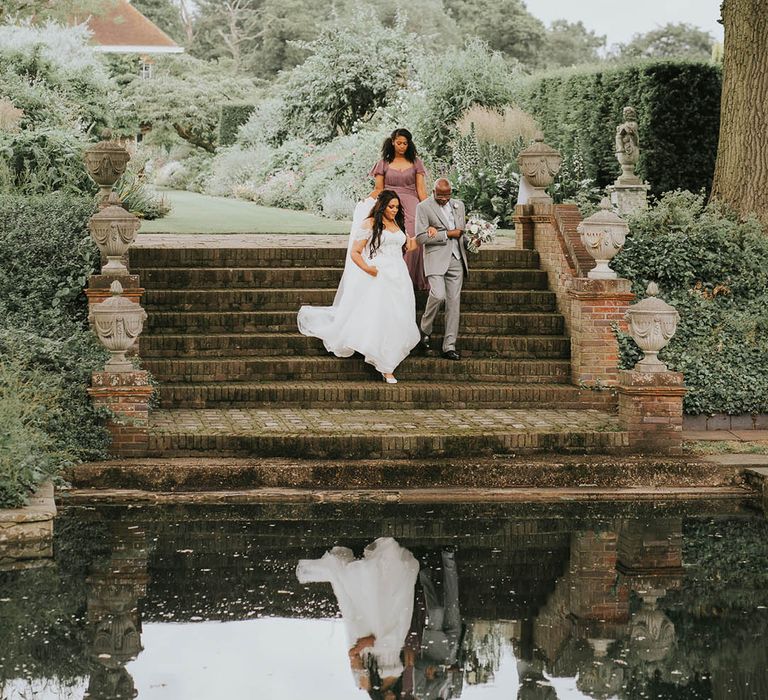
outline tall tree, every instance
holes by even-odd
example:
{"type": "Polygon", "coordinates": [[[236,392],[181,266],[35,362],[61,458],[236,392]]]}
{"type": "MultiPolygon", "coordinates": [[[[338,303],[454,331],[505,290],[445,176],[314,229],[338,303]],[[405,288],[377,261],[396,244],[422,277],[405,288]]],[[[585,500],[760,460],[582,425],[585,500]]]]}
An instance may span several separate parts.
{"type": "Polygon", "coordinates": [[[714,37],[709,33],[687,23],[668,23],[662,27],[642,34],[635,34],[627,44],[620,44],[612,51],[615,57],[621,59],[654,58],[685,58],[697,60],[710,60],[714,43],[714,37]]]}
{"type": "Polygon", "coordinates": [[[571,23],[564,19],[559,19],[552,22],[547,32],[539,63],[542,67],[565,67],[600,61],[599,50],[606,45],[606,35],[598,35],[593,31],[587,29],[581,21],[571,23]]]}
{"type": "Polygon", "coordinates": [[[723,84],[719,143],[711,198],[730,204],[743,215],[755,213],[764,225],[768,228],[768,149],[765,145],[765,135],[768,131],[768,6],[768,0],[724,0],[721,11],[724,28],[723,84]]]}
{"type": "Polygon", "coordinates": [[[50,19],[61,20],[68,18],[74,12],[85,15],[102,11],[109,2],[114,4],[115,0],[0,0],[0,21],[11,18],[28,19],[33,19],[37,21],[42,21],[50,19]]]}
{"type": "Polygon", "coordinates": [[[162,30],[177,42],[184,43],[186,37],[182,24],[181,7],[173,0],[132,0],[132,5],[154,23],[162,30]]]}

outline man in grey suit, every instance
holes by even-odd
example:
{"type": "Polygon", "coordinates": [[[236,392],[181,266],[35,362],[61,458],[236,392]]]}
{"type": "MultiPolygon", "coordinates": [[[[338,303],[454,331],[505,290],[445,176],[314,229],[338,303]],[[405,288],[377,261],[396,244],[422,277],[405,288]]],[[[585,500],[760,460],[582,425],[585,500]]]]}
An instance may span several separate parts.
{"type": "Polygon", "coordinates": [[[444,178],[436,180],[432,196],[419,203],[416,209],[416,241],[424,247],[424,269],[430,285],[430,290],[425,310],[420,323],[421,335],[421,347],[426,351],[430,351],[430,338],[436,316],[441,305],[445,302],[445,332],[442,349],[442,356],[451,360],[459,360],[460,356],[456,349],[460,312],[460,298],[464,277],[469,274],[463,233],[465,225],[465,207],[463,202],[452,198],[451,184],[444,178]]]}

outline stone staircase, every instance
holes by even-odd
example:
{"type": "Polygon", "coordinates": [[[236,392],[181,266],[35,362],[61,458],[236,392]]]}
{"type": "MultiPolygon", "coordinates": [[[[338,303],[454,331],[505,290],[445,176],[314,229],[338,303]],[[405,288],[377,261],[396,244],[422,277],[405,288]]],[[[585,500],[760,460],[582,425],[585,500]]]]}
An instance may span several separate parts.
{"type": "MultiPolygon", "coordinates": [[[[610,451],[626,447],[627,439],[613,415],[616,400],[610,393],[585,390],[570,384],[569,340],[536,252],[501,245],[476,255],[463,293],[460,344],[463,360],[455,363],[436,357],[411,356],[396,370],[400,384],[387,386],[361,358],[340,359],[328,354],[319,340],[298,334],[295,315],[301,304],[330,304],[343,269],[344,250],[341,238],[332,246],[286,245],[254,236],[248,244],[221,236],[213,246],[195,247],[193,243],[162,247],[139,243],[131,252],[131,271],[140,275],[148,321],[140,342],[141,359],[160,384],[160,410],[154,413],[150,452],[156,454],[198,455],[206,452],[298,457],[426,457],[542,450],[610,451]],[[451,412],[445,429],[425,424],[425,410],[432,416],[438,409],[451,412]]],[[[416,304],[421,312],[427,295],[419,293],[416,304]]]]}

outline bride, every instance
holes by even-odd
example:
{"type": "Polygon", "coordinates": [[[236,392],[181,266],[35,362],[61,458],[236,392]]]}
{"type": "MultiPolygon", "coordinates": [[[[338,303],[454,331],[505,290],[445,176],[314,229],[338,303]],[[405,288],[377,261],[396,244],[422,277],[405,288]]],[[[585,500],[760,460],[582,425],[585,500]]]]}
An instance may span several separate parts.
{"type": "Polygon", "coordinates": [[[332,307],[302,306],[298,313],[298,327],[302,334],[322,339],[327,350],[339,357],[348,357],[357,351],[381,373],[387,383],[395,384],[394,370],[421,339],[415,316],[415,297],[403,253],[416,249],[416,239],[406,237],[403,210],[395,191],[383,190],[376,200],[369,199],[356,205],[344,271],[332,307]]]}

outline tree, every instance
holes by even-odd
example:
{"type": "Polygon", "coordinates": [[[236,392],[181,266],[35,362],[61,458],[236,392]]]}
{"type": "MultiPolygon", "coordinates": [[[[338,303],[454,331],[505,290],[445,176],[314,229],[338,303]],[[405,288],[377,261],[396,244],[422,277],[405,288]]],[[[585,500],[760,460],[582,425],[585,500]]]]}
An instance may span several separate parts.
{"type": "Polygon", "coordinates": [[[581,21],[571,23],[564,19],[560,19],[553,21],[547,32],[539,63],[543,67],[567,67],[580,64],[599,62],[600,58],[598,51],[606,45],[606,35],[596,35],[592,30],[587,30],[581,21]]]}
{"type": "Polygon", "coordinates": [[[0,22],[9,18],[32,18],[39,22],[51,19],[58,20],[65,20],[74,13],[83,14],[96,14],[108,8],[110,2],[114,4],[115,0],[1,0],[0,5],[0,22]]]}
{"type": "Polygon", "coordinates": [[[668,23],[667,25],[643,34],[635,34],[628,44],[619,44],[613,51],[614,57],[619,59],[658,58],[684,58],[696,60],[710,60],[715,39],[711,34],[687,23],[668,23]]]}
{"type": "Polygon", "coordinates": [[[445,6],[465,33],[482,39],[490,48],[529,65],[535,63],[545,40],[545,28],[543,23],[529,12],[521,0],[444,0],[445,6]]]}
{"type": "Polygon", "coordinates": [[[192,55],[206,60],[222,58],[232,58],[236,72],[244,66],[246,56],[254,51],[262,31],[263,0],[197,0],[198,14],[194,27],[194,36],[189,48],[192,55]]]}
{"type": "Polygon", "coordinates": [[[181,8],[172,0],[132,0],[132,5],[154,23],[162,30],[177,42],[184,43],[186,34],[182,25],[182,19],[181,8]]]}
{"type": "Polygon", "coordinates": [[[763,225],[768,226],[768,151],[763,140],[768,130],[768,54],[765,49],[768,44],[768,0],[724,0],[722,7],[724,34],[723,83],[719,142],[712,193],[712,197],[733,207],[744,216],[755,212],[763,225]]]}

